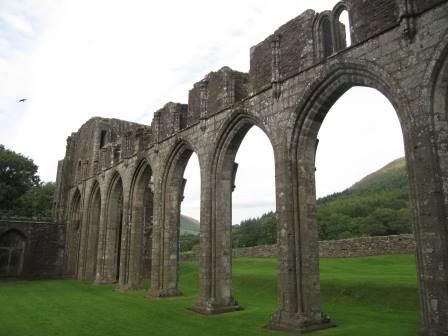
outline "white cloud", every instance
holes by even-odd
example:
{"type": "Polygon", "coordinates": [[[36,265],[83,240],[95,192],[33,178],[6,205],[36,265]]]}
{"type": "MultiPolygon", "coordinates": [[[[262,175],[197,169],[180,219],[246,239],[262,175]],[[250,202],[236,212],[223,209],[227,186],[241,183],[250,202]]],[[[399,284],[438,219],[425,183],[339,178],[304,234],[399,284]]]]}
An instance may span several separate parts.
{"type": "Polygon", "coordinates": [[[10,29],[16,30],[17,32],[29,35],[33,35],[33,30],[32,26],[26,19],[26,18],[20,15],[15,15],[5,12],[0,11],[0,21],[4,21],[9,27],[10,25],[10,29]]]}

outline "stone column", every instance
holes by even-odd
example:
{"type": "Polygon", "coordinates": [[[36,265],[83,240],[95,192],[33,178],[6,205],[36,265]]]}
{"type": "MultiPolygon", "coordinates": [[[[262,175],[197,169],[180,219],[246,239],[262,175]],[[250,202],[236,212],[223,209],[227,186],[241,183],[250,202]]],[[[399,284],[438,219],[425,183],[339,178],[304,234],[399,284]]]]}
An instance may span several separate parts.
{"type": "Polygon", "coordinates": [[[101,197],[100,193],[99,186],[95,186],[94,194],[91,195],[87,209],[87,214],[88,218],[87,223],[87,228],[88,232],[87,239],[87,243],[85,269],[85,279],[95,281],[97,263],[98,245],[98,232],[101,219],[101,197]]]}
{"type": "Polygon", "coordinates": [[[99,229],[97,261],[97,267],[96,271],[95,284],[106,284],[111,282],[106,280],[104,275],[105,253],[105,245],[106,223],[106,213],[107,207],[106,197],[101,197],[101,213],[100,218],[99,229]]]}
{"type": "Polygon", "coordinates": [[[158,172],[157,168],[154,172],[154,197],[153,220],[152,248],[151,273],[151,287],[148,296],[151,297],[160,297],[161,290],[162,286],[161,281],[161,266],[163,265],[161,255],[161,234],[162,228],[160,214],[162,205],[161,192],[160,177],[158,176],[158,172]]]}
{"type": "Polygon", "coordinates": [[[87,251],[88,241],[88,208],[87,203],[85,199],[85,191],[86,187],[84,182],[81,191],[81,210],[80,219],[81,223],[80,232],[80,241],[79,246],[78,263],[77,280],[85,280],[85,267],[87,251]]]}
{"type": "Polygon", "coordinates": [[[132,203],[129,208],[129,222],[130,229],[126,238],[125,244],[127,253],[125,257],[127,266],[123,275],[119,279],[126,284],[125,288],[129,290],[142,289],[144,284],[145,270],[148,270],[148,265],[145,265],[148,261],[145,249],[146,246],[151,246],[150,237],[151,239],[153,208],[153,194],[152,189],[153,183],[151,178],[151,174],[147,173],[148,169],[147,167],[136,181],[133,189],[131,188],[133,195],[131,195],[132,203]]]}
{"type": "Polygon", "coordinates": [[[197,301],[192,307],[193,311],[204,314],[218,314],[242,309],[232,295],[232,248],[231,244],[232,208],[233,174],[233,162],[230,162],[224,169],[220,179],[213,179],[209,169],[201,169],[201,226],[200,231],[201,239],[200,243],[201,247],[200,258],[200,296],[197,301]],[[215,184],[211,183],[215,180],[215,184]]]}
{"type": "Polygon", "coordinates": [[[120,276],[118,268],[122,266],[120,260],[123,237],[129,228],[128,226],[127,207],[128,202],[123,200],[123,193],[120,195],[111,196],[119,198],[111,205],[115,208],[110,210],[111,215],[108,228],[106,244],[106,254],[105,277],[112,282],[117,282],[120,276]],[[121,206],[121,214],[119,210],[121,206]]]}
{"type": "Polygon", "coordinates": [[[130,253],[130,248],[131,234],[132,229],[130,220],[129,197],[129,193],[126,188],[123,192],[123,203],[122,214],[121,233],[118,225],[116,234],[117,238],[120,242],[116,247],[115,253],[116,255],[114,273],[118,276],[117,291],[124,291],[132,289],[136,289],[136,287],[132,287],[128,280],[128,274],[130,265],[130,261],[129,257],[130,253]],[[119,265],[119,269],[117,271],[116,267],[119,265]]]}
{"type": "Polygon", "coordinates": [[[182,295],[178,288],[179,270],[179,252],[178,245],[179,237],[180,205],[181,197],[180,193],[182,180],[182,176],[179,178],[172,178],[168,177],[168,181],[163,181],[159,180],[155,185],[154,198],[154,214],[153,241],[151,287],[149,294],[150,297],[165,297],[182,295]],[[164,184],[165,186],[164,190],[161,189],[164,184]]]}
{"type": "Polygon", "coordinates": [[[422,318],[422,327],[420,335],[425,336],[432,336],[445,335],[448,331],[448,240],[447,207],[446,202],[448,195],[443,182],[447,175],[448,167],[443,164],[447,162],[443,157],[447,152],[445,143],[446,139],[437,138],[442,129],[436,129],[435,133],[429,134],[430,126],[425,123],[431,118],[425,118],[421,112],[416,121],[416,126],[407,146],[407,158],[413,215],[414,233],[417,245],[416,253],[422,318]]]}
{"type": "Polygon", "coordinates": [[[141,219],[133,217],[132,213],[132,209],[129,209],[127,229],[122,233],[123,237],[121,248],[121,266],[120,271],[121,271],[119,284],[120,286],[120,290],[134,290],[143,288],[143,278],[142,274],[143,262],[143,251],[142,247],[144,236],[141,219]]]}
{"type": "Polygon", "coordinates": [[[272,329],[292,331],[298,333],[327,328],[333,326],[330,321],[320,310],[320,286],[319,263],[318,228],[316,217],[314,178],[314,153],[310,153],[296,164],[292,165],[285,144],[276,149],[276,198],[278,222],[277,242],[279,250],[279,277],[278,281],[279,309],[273,315],[268,323],[268,327],[272,329]]]}

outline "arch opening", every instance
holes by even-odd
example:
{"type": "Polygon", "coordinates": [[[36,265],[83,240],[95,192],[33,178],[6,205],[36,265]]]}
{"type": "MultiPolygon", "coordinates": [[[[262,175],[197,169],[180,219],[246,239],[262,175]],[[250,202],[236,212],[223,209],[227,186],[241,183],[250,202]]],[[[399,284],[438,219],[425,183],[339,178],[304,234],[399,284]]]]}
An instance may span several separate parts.
{"type": "Polygon", "coordinates": [[[383,94],[373,89],[362,87],[353,87],[344,93],[330,108],[323,121],[316,137],[318,144],[316,151],[315,174],[318,223],[319,221],[319,238],[323,240],[342,239],[366,236],[411,233],[411,214],[409,202],[409,185],[407,176],[401,127],[394,108],[383,94]],[[349,203],[345,199],[353,199],[353,204],[356,200],[356,207],[349,203]],[[354,127],[347,127],[347,125],[357,125],[354,127]]]}
{"type": "Polygon", "coordinates": [[[107,209],[106,238],[106,254],[105,259],[107,264],[105,268],[106,277],[109,278],[110,282],[118,282],[120,275],[120,267],[121,265],[120,260],[122,248],[123,220],[123,213],[124,209],[123,204],[123,184],[120,176],[116,175],[111,187],[107,209]]]}
{"type": "Polygon", "coordinates": [[[189,159],[184,171],[182,189],[180,219],[180,252],[182,253],[187,252],[198,253],[199,246],[200,216],[200,204],[201,188],[200,167],[197,155],[193,152],[189,159]]]}
{"type": "Polygon", "coordinates": [[[87,214],[86,239],[85,238],[86,243],[84,259],[84,280],[94,280],[97,269],[97,256],[98,248],[99,232],[101,209],[101,195],[99,185],[95,180],[89,199],[87,214]]]}
{"type": "Polygon", "coordinates": [[[124,237],[129,232],[129,225],[124,226],[125,211],[126,211],[123,191],[124,189],[122,179],[118,172],[114,172],[106,189],[105,200],[103,207],[103,214],[100,218],[100,226],[98,244],[97,262],[98,266],[96,272],[95,282],[98,284],[105,284],[116,283],[120,281],[122,277],[122,269],[127,267],[122,258],[123,253],[127,254],[127,250],[123,248],[124,237]]]}
{"type": "Polygon", "coordinates": [[[343,8],[342,9],[338,14],[336,21],[336,34],[339,42],[339,46],[338,49],[341,50],[351,46],[352,43],[351,38],[351,28],[349,16],[347,9],[343,8]]]}
{"type": "Polygon", "coordinates": [[[21,275],[23,270],[24,259],[26,243],[26,239],[24,235],[18,231],[14,230],[10,230],[0,236],[0,277],[17,277],[21,275]]]}
{"type": "MultiPolygon", "coordinates": [[[[404,154],[403,139],[409,141],[404,113],[390,104],[395,102],[384,94],[385,87],[371,79],[367,80],[356,75],[355,76],[331,83],[325,82],[326,92],[303,111],[305,116],[302,120],[300,133],[295,151],[297,184],[295,188],[296,200],[295,218],[299,222],[300,242],[303,242],[301,258],[315,260],[314,264],[300,261],[298,267],[304,279],[310,275],[316,282],[320,283],[318,238],[337,239],[411,232],[412,219],[409,201],[410,196],[407,164],[404,158],[400,160],[399,168],[396,163],[386,165],[404,154]],[[324,181],[318,181],[316,191],[316,177],[322,173],[322,165],[331,166],[329,170],[331,176],[324,181]],[[333,116],[340,118],[344,112],[348,115],[347,119],[342,117],[334,128],[326,135],[327,121],[331,121],[333,116]],[[364,96],[366,92],[375,95],[376,100],[381,100],[384,106],[378,107],[364,96]],[[371,175],[358,184],[352,185],[366,175],[386,166],[381,174],[371,175]],[[376,147],[367,146],[359,140],[367,138],[370,133],[372,142],[376,147]],[[353,165],[360,166],[358,162],[370,162],[369,166],[359,170],[353,169],[353,165]],[[355,144],[354,151],[344,157],[342,153],[355,144]],[[342,143],[337,142],[349,130],[353,131],[342,143]],[[318,204],[316,196],[330,195],[318,204]],[[353,95],[356,99],[350,103],[346,103],[346,98],[353,95]],[[331,147],[326,151],[329,158],[324,157],[325,148],[331,141],[331,147]],[[341,176],[334,175],[337,167],[341,166],[341,176]],[[401,223],[397,223],[397,215],[403,215],[401,223]],[[325,184],[331,184],[336,181],[343,184],[336,183],[328,189],[325,184]],[[392,136],[386,139],[387,130],[392,132],[392,136]],[[347,110],[349,106],[355,110],[350,114],[347,110]],[[353,200],[342,203],[350,197],[357,197],[353,200]],[[385,178],[376,182],[371,182],[375,178],[385,178]],[[340,203],[325,208],[331,202],[340,203]],[[369,161],[370,157],[379,157],[377,160],[369,161]],[[339,108],[341,112],[336,114],[333,109],[339,108]],[[348,174],[352,175],[352,179],[344,179],[348,174]],[[335,213],[343,206],[347,206],[339,213],[335,213]],[[366,218],[362,218],[362,212],[366,212],[366,218]],[[392,169],[394,174],[387,175],[392,169]],[[372,225],[366,230],[366,224],[372,225]],[[375,123],[381,117],[380,122],[375,123]]],[[[316,287],[312,297],[298,302],[306,310],[306,300],[313,300],[316,304],[320,299],[320,287],[316,287]]],[[[417,285],[412,293],[417,297],[417,285]]]]}
{"type": "Polygon", "coordinates": [[[275,210],[275,179],[274,154],[268,138],[258,127],[253,127],[247,132],[239,147],[235,159],[238,169],[235,176],[232,176],[234,189],[232,195],[232,247],[247,247],[261,245],[275,244],[277,236],[275,210]]]}
{"type": "Polygon", "coordinates": [[[78,274],[79,263],[80,243],[81,234],[82,228],[81,205],[81,195],[79,189],[76,190],[72,198],[72,204],[70,208],[67,235],[66,233],[67,238],[66,265],[66,270],[67,276],[77,278],[78,274]]]}
{"type": "Polygon", "coordinates": [[[330,18],[327,16],[323,16],[320,23],[319,28],[322,52],[322,58],[326,58],[332,55],[333,51],[333,44],[332,31],[330,18]]]}
{"type": "MultiPolygon", "coordinates": [[[[237,114],[225,125],[219,138],[212,162],[211,172],[212,184],[212,209],[209,227],[205,231],[208,239],[201,239],[201,255],[203,256],[201,264],[201,292],[200,297],[192,309],[204,314],[214,314],[242,309],[232,294],[232,223],[232,194],[235,187],[238,165],[235,161],[240,146],[249,131],[253,126],[257,126],[267,135],[262,123],[254,117],[243,112],[237,114]]],[[[254,194],[250,194],[250,198],[254,198],[254,194]]]]}
{"type": "Polygon", "coordinates": [[[183,199],[184,191],[187,182],[184,178],[184,173],[190,158],[194,151],[192,146],[183,139],[175,144],[167,160],[161,181],[161,205],[159,209],[158,223],[155,224],[153,253],[157,253],[157,258],[153,258],[151,273],[151,286],[150,295],[154,297],[176,296],[182,294],[179,289],[180,235],[181,204],[183,199]]]}
{"type": "Polygon", "coordinates": [[[139,289],[143,288],[143,280],[151,277],[152,244],[154,197],[154,179],[151,167],[144,159],[138,167],[134,176],[131,191],[131,229],[126,235],[125,241],[127,246],[124,259],[124,270],[120,282],[122,287],[128,289],[139,289]]]}

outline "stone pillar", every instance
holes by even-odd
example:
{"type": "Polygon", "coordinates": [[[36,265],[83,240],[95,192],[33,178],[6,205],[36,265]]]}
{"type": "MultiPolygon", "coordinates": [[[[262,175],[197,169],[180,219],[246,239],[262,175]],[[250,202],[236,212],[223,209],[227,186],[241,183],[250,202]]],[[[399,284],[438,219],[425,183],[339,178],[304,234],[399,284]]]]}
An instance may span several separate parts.
{"type": "MultiPolygon", "coordinates": [[[[118,281],[116,289],[119,291],[123,291],[135,289],[138,289],[138,286],[134,283],[129,283],[129,270],[131,261],[129,257],[130,253],[132,230],[130,218],[129,197],[124,197],[123,200],[121,231],[117,226],[116,236],[116,240],[120,242],[115,248],[115,265],[114,272],[118,277],[118,281]],[[119,270],[115,268],[119,266],[119,270]]],[[[129,192],[123,192],[124,195],[129,195],[129,192]]]]}
{"type": "Polygon", "coordinates": [[[99,227],[97,262],[97,266],[95,280],[95,284],[106,284],[111,283],[104,278],[105,253],[105,246],[106,224],[106,220],[107,214],[106,216],[107,206],[106,197],[101,198],[101,211],[99,227]]]}
{"type": "Polygon", "coordinates": [[[143,258],[142,254],[143,254],[142,246],[143,240],[143,232],[141,220],[133,217],[132,213],[132,209],[128,209],[129,213],[125,215],[127,219],[127,225],[125,225],[122,234],[120,270],[119,283],[119,290],[123,291],[126,290],[134,290],[143,288],[143,278],[141,273],[143,258]]]}
{"type": "Polygon", "coordinates": [[[149,276],[147,271],[151,268],[144,263],[150,262],[146,249],[152,243],[148,241],[151,237],[153,210],[153,181],[151,177],[150,169],[147,167],[136,180],[131,194],[132,203],[129,207],[129,223],[130,228],[126,237],[126,241],[123,246],[126,246],[127,255],[123,255],[126,259],[126,267],[123,274],[120,278],[120,282],[127,284],[122,288],[129,290],[142,289],[144,284],[143,281],[145,276],[149,276]]]}
{"type": "Polygon", "coordinates": [[[95,186],[94,191],[89,200],[89,204],[87,208],[88,213],[87,228],[88,233],[87,238],[87,246],[85,258],[85,280],[95,280],[97,263],[98,245],[98,232],[101,219],[101,197],[99,187],[95,186]]]}
{"type": "Polygon", "coordinates": [[[161,177],[157,176],[157,182],[154,186],[154,206],[153,242],[151,276],[151,288],[149,294],[150,297],[165,297],[182,295],[178,288],[179,268],[179,254],[178,243],[179,239],[180,203],[181,198],[180,191],[181,187],[182,175],[180,175],[180,179],[167,177],[168,181],[162,181],[161,177]],[[165,185],[165,188],[161,188],[165,185]]]}
{"type": "Polygon", "coordinates": [[[87,251],[88,239],[88,208],[87,203],[85,199],[85,183],[83,183],[81,191],[81,210],[80,219],[81,223],[80,234],[80,240],[79,249],[77,279],[80,280],[85,280],[85,267],[87,251]]]}
{"type": "Polygon", "coordinates": [[[443,181],[447,175],[448,167],[443,165],[444,159],[441,158],[446,155],[446,138],[442,139],[437,137],[442,130],[437,128],[435,136],[429,133],[430,128],[424,119],[430,120],[420,113],[416,121],[417,128],[413,130],[406,154],[407,158],[413,215],[414,233],[417,246],[416,250],[422,321],[421,336],[433,336],[446,335],[448,331],[448,239],[447,206],[445,201],[448,197],[443,181]]]}
{"type": "Polygon", "coordinates": [[[330,321],[320,310],[320,287],[319,264],[318,229],[316,217],[314,178],[314,153],[309,153],[305,159],[297,162],[297,167],[290,164],[286,145],[276,150],[276,200],[278,221],[277,225],[278,231],[277,237],[279,252],[279,277],[278,281],[279,309],[273,315],[268,323],[268,327],[272,329],[291,331],[299,333],[326,328],[333,326],[330,321]]]}
{"type": "Polygon", "coordinates": [[[160,177],[157,175],[158,171],[157,168],[154,172],[154,197],[153,220],[152,249],[151,272],[151,287],[148,296],[151,297],[158,297],[161,290],[161,276],[160,272],[162,263],[160,251],[161,247],[161,225],[160,221],[161,203],[161,194],[160,177]]]}
{"type": "Polygon", "coordinates": [[[200,258],[200,295],[197,301],[191,308],[193,311],[204,314],[218,314],[242,309],[232,295],[232,248],[231,244],[232,208],[233,174],[233,162],[230,162],[225,168],[221,178],[214,180],[209,174],[209,169],[201,169],[201,225],[200,232],[201,238],[200,243],[201,247],[200,258]],[[216,181],[216,184],[212,185],[212,181],[216,181]]]}
{"type": "Polygon", "coordinates": [[[206,173],[207,169],[201,169],[200,216],[200,243],[199,266],[200,264],[199,273],[199,297],[195,304],[193,305],[192,310],[198,312],[203,312],[207,307],[212,306],[208,303],[211,301],[211,287],[212,247],[211,239],[212,235],[211,228],[211,216],[212,212],[211,205],[211,180],[210,175],[206,173]]]}

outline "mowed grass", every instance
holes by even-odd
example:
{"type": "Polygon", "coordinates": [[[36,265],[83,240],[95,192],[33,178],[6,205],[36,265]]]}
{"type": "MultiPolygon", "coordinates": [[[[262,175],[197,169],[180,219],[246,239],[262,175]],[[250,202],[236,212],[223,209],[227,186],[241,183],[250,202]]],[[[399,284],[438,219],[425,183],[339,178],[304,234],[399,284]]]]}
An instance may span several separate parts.
{"type": "MultiPolygon", "coordinates": [[[[96,286],[91,283],[67,280],[61,281],[34,281],[0,282],[0,336],[54,336],[59,335],[94,336],[187,335],[288,335],[288,333],[267,330],[264,326],[277,305],[276,259],[241,258],[235,259],[233,264],[234,294],[245,310],[214,316],[198,315],[187,309],[193,304],[198,293],[198,265],[194,262],[182,262],[180,287],[184,294],[180,297],[155,300],[147,300],[145,291],[119,293],[114,291],[114,286],[96,286]]],[[[341,259],[325,259],[321,261],[322,310],[329,314],[338,327],[312,333],[318,336],[370,336],[415,336],[419,327],[419,308],[414,255],[341,259]]]]}

